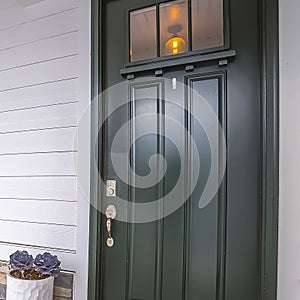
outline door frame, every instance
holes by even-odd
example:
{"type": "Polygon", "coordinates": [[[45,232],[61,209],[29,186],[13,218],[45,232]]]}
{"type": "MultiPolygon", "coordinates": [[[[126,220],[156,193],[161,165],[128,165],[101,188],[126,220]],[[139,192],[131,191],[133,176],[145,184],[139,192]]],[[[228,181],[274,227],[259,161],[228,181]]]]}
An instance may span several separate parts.
{"type": "MultiPolygon", "coordinates": [[[[261,0],[260,23],[261,47],[261,122],[262,126],[261,139],[262,166],[261,177],[261,221],[260,244],[261,248],[260,293],[260,300],[276,300],[277,294],[278,248],[278,217],[279,195],[279,28],[279,13],[278,0],[261,0]]],[[[101,213],[96,209],[100,194],[98,180],[98,175],[91,166],[90,222],[89,239],[89,269],[88,300],[100,300],[99,289],[97,282],[101,282],[101,274],[100,265],[101,255],[100,230],[101,213]]],[[[102,0],[91,0],[91,99],[96,98],[103,89],[103,72],[102,63],[103,55],[102,51],[103,41],[102,18],[103,20],[102,0]]],[[[102,112],[97,103],[93,103],[91,114],[91,142],[96,140],[102,112]]],[[[93,143],[91,147],[91,164],[99,163],[99,147],[93,143]]]]}

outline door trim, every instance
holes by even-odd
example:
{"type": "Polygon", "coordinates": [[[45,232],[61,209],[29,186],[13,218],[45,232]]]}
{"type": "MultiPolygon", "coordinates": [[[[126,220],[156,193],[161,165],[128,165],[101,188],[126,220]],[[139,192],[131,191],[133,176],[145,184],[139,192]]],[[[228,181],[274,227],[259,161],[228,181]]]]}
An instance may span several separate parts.
{"type": "Polygon", "coordinates": [[[261,230],[261,300],[277,300],[278,254],[278,243],[279,189],[279,11],[278,0],[263,0],[261,8],[261,47],[262,53],[261,60],[262,64],[261,77],[262,89],[261,93],[262,105],[262,114],[261,118],[262,130],[262,152],[263,156],[262,163],[261,185],[262,201],[261,230]]]}
{"type": "MultiPolygon", "coordinates": [[[[261,216],[261,266],[260,279],[261,285],[260,300],[276,300],[277,294],[278,248],[278,215],[279,193],[279,35],[278,0],[262,0],[260,17],[261,23],[261,82],[262,86],[261,95],[261,122],[262,126],[261,139],[262,143],[261,148],[262,153],[261,190],[262,199],[261,216]]],[[[99,292],[101,288],[97,282],[101,283],[101,272],[100,268],[101,252],[100,226],[101,214],[97,209],[100,194],[98,180],[98,175],[91,166],[90,224],[89,239],[89,269],[88,300],[100,300],[99,292]]],[[[103,55],[102,50],[103,40],[102,21],[104,17],[102,9],[102,0],[91,0],[91,36],[92,40],[91,51],[91,68],[92,72],[91,99],[97,97],[103,88],[103,72],[102,65],[103,55]]],[[[99,163],[101,155],[97,146],[92,142],[96,140],[98,133],[98,128],[101,123],[102,112],[98,104],[93,102],[91,116],[91,164],[99,163]]]]}

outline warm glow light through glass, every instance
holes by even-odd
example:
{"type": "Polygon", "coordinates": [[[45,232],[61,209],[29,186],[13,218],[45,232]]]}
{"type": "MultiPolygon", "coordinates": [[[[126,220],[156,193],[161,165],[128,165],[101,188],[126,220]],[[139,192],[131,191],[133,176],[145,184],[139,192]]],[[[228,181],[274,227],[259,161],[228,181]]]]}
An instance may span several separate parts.
{"type": "Polygon", "coordinates": [[[159,5],[160,14],[160,56],[166,56],[180,54],[188,51],[188,0],[177,0],[172,2],[163,3],[159,5]]]}
{"type": "Polygon", "coordinates": [[[129,61],[132,62],[154,59],[158,57],[168,56],[180,54],[190,51],[196,51],[215,48],[221,48],[225,44],[224,33],[224,17],[223,0],[174,0],[170,1],[158,1],[163,3],[131,11],[130,14],[130,48],[127,49],[129,56],[129,61]],[[191,10],[189,14],[189,6],[191,10]]]}
{"type": "Polygon", "coordinates": [[[177,54],[182,53],[187,51],[186,47],[186,43],[184,39],[179,37],[177,37],[175,36],[168,40],[165,46],[166,50],[166,55],[177,54]]]}

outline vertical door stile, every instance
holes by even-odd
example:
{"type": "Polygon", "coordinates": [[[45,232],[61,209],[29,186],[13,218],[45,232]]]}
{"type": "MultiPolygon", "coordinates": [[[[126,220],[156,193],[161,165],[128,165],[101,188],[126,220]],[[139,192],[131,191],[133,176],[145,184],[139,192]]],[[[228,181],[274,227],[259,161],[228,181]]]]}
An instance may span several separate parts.
{"type": "MultiPolygon", "coordinates": [[[[190,85],[186,82],[185,86],[184,97],[184,106],[185,110],[184,125],[186,129],[185,138],[185,146],[184,155],[185,163],[184,176],[185,180],[184,185],[184,197],[187,198],[188,196],[188,192],[191,187],[191,179],[190,177],[192,173],[192,163],[191,159],[192,155],[191,139],[193,135],[192,130],[192,122],[191,118],[192,108],[192,100],[191,89],[190,85]]],[[[192,215],[191,211],[192,207],[191,203],[192,197],[191,197],[185,202],[184,209],[184,224],[183,263],[183,277],[182,300],[188,300],[189,278],[190,252],[190,237],[191,219],[192,215]]]]}
{"type": "MultiPolygon", "coordinates": [[[[136,112],[135,105],[135,90],[133,86],[129,84],[129,92],[128,90],[129,98],[129,107],[128,118],[130,125],[128,129],[130,152],[130,165],[128,171],[129,182],[130,186],[128,190],[128,199],[129,203],[135,201],[135,147],[134,140],[135,142],[135,116],[136,112]]],[[[130,300],[132,293],[133,270],[134,242],[134,229],[135,223],[131,222],[134,218],[135,212],[128,205],[128,218],[129,222],[127,222],[127,261],[126,268],[127,266],[126,275],[126,290],[125,292],[126,300],[130,300]]]]}
{"type": "MultiPolygon", "coordinates": [[[[162,269],[163,263],[163,255],[164,233],[164,219],[162,218],[164,209],[162,200],[158,206],[157,237],[156,269],[156,273],[155,294],[155,300],[162,300],[162,289],[163,273],[162,269]]],[[[161,156],[161,157],[165,157],[165,122],[164,117],[165,113],[164,102],[164,85],[161,81],[157,88],[157,116],[158,114],[157,123],[157,154],[161,156]]],[[[157,199],[163,199],[165,190],[164,187],[164,177],[158,184],[157,199]]],[[[162,174],[163,169],[162,160],[157,160],[157,172],[158,170],[157,178],[159,178],[159,174],[162,174]]]]}
{"type": "MultiPolygon", "coordinates": [[[[226,218],[227,196],[227,173],[225,170],[225,174],[218,192],[218,200],[219,198],[218,209],[218,262],[217,264],[218,268],[217,272],[218,276],[217,281],[217,300],[222,300],[224,296],[225,286],[225,276],[226,260],[225,262],[226,254],[226,218]]],[[[225,135],[225,139],[227,140],[227,81],[226,70],[219,75],[219,90],[220,92],[218,104],[219,108],[218,110],[219,114],[218,115],[221,126],[225,135]]],[[[222,165],[222,159],[224,159],[224,154],[220,144],[219,145],[219,164],[222,165]]],[[[221,140],[220,136],[223,132],[218,132],[219,140],[221,140]]]]}

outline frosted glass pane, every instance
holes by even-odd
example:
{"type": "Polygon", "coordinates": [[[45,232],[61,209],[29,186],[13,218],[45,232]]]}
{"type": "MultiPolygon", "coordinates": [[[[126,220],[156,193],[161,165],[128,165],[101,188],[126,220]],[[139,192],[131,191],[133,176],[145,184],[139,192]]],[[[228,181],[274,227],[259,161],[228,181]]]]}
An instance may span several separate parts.
{"type": "Polygon", "coordinates": [[[156,20],[156,6],[138,10],[130,12],[130,61],[133,62],[148,59],[152,59],[157,57],[157,53],[156,20]]]}
{"type": "Polygon", "coordinates": [[[196,50],[212,48],[224,45],[224,32],[223,9],[223,0],[192,0],[192,50],[196,50]]]}
{"type": "Polygon", "coordinates": [[[174,55],[188,51],[188,9],[187,0],[181,0],[177,1],[174,1],[163,4],[160,5],[160,46],[161,56],[174,55]]]}

